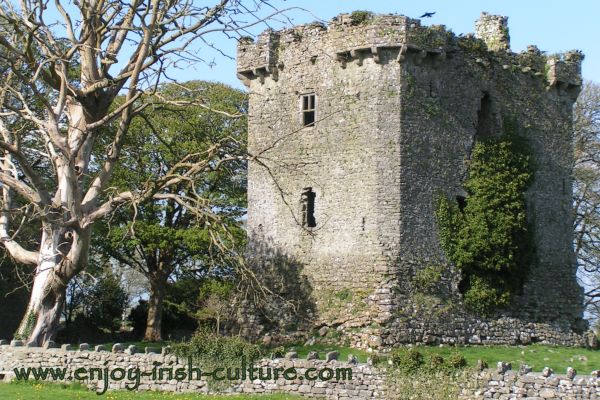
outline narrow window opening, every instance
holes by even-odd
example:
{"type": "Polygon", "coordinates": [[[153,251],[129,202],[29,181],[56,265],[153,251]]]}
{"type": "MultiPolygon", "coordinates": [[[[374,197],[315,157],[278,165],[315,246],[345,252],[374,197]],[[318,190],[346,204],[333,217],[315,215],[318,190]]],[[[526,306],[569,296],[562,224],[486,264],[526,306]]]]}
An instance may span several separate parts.
{"type": "Polygon", "coordinates": [[[480,138],[488,138],[494,135],[494,117],[491,96],[486,91],[481,99],[480,108],[478,112],[477,135],[480,138]]]}
{"type": "Polygon", "coordinates": [[[458,207],[461,212],[464,212],[465,208],[466,208],[467,202],[466,198],[462,196],[456,196],[456,199],[458,207]]]}
{"type": "Polygon", "coordinates": [[[304,189],[301,197],[302,213],[302,225],[311,228],[316,227],[315,212],[315,203],[316,193],[311,190],[313,189],[309,187],[304,189]]]}
{"type": "Polygon", "coordinates": [[[302,122],[303,126],[314,126],[315,120],[316,111],[315,106],[315,94],[308,94],[302,96],[302,122]]]}

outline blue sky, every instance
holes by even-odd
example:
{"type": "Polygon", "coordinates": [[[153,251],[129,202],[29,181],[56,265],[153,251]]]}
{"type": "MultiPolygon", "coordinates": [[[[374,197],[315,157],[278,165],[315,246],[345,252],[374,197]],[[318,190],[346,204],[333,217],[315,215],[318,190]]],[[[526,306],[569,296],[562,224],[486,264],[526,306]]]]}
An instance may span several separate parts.
{"type": "MultiPolygon", "coordinates": [[[[270,3],[279,9],[298,7],[307,11],[295,10],[286,13],[294,24],[306,23],[319,19],[327,21],[340,13],[358,10],[367,10],[379,13],[393,13],[402,14],[412,17],[418,17],[426,11],[436,11],[433,17],[422,21],[425,25],[442,24],[457,34],[474,32],[474,23],[482,11],[508,16],[512,50],[516,52],[526,49],[527,45],[534,44],[544,51],[552,53],[575,49],[584,51],[583,77],[600,83],[600,0],[574,0],[570,1],[558,0],[490,0],[486,1],[476,0],[458,1],[440,0],[434,1],[372,0],[274,0],[270,3]]],[[[239,88],[243,87],[236,78],[235,61],[209,49],[202,49],[203,55],[208,64],[189,65],[175,74],[178,81],[201,79],[225,82],[239,88]]],[[[229,56],[235,57],[235,41],[218,36],[209,39],[229,56]]],[[[267,28],[263,24],[252,32],[256,34],[267,28]]],[[[283,26],[277,22],[270,22],[271,27],[278,28],[283,26]]],[[[264,9],[265,14],[273,10],[264,9]]]]}

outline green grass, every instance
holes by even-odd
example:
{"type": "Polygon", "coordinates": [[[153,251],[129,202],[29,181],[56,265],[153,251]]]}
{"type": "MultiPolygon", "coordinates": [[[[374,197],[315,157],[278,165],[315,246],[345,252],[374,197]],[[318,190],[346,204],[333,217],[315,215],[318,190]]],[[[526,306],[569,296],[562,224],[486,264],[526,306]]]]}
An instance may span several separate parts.
{"type": "Polygon", "coordinates": [[[110,391],[101,396],[81,385],[68,385],[41,383],[22,382],[0,384],[0,399],[23,400],[90,400],[94,399],[111,400],[135,400],[139,399],[148,400],[160,400],[164,399],[181,400],[203,399],[212,400],[241,400],[245,399],[264,400],[276,400],[299,399],[299,397],[286,394],[268,395],[237,395],[233,396],[225,395],[221,396],[213,395],[204,395],[196,393],[184,394],[178,394],[162,392],[148,392],[110,391]]]}
{"type": "MultiPolygon", "coordinates": [[[[574,367],[579,374],[588,374],[592,371],[600,369],[600,350],[591,350],[582,348],[541,345],[534,344],[527,346],[472,346],[458,347],[446,346],[442,347],[430,346],[418,346],[419,351],[426,357],[435,352],[445,357],[458,350],[466,359],[469,366],[475,366],[479,359],[486,361],[490,368],[494,368],[498,361],[511,362],[514,369],[518,369],[520,364],[527,364],[535,371],[540,371],[547,366],[554,369],[555,373],[564,374],[567,367],[574,367]]],[[[369,353],[364,350],[341,346],[318,344],[311,346],[305,346],[301,344],[285,346],[285,352],[297,351],[299,358],[306,358],[309,351],[317,351],[321,359],[325,359],[325,354],[330,351],[336,351],[340,353],[338,360],[343,362],[347,361],[349,353],[355,355],[361,363],[366,362],[369,353]]],[[[124,342],[124,348],[131,344],[137,345],[138,351],[142,351],[146,346],[158,348],[169,343],[163,342],[124,342]]],[[[112,348],[112,343],[106,343],[107,349],[112,348]]],[[[268,354],[269,350],[267,348],[264,353],[268,354]]]]}
{"type": "Polygon", "coordinates": [[[545,367],[550,367],[558,374],[565,374],[567,367],[572,367],[580,374],[589,374],[592,370],[600,370],[600,351],[574,347],[566,347],[539,345],[530,345],[528,346],[483,346],[453,347],[447,346],[441,347],[421,346],[417,349],[427,358],[434,353],[438,353],[444,358],[456,350],[466,358],[469,366],[475,366],[479,359],[486,361],[490,368],[495,368],[498,361],[510,362],[515,370],[522,364],[526,364],[533,368],[533,371],[541,371],[545,367]]]}

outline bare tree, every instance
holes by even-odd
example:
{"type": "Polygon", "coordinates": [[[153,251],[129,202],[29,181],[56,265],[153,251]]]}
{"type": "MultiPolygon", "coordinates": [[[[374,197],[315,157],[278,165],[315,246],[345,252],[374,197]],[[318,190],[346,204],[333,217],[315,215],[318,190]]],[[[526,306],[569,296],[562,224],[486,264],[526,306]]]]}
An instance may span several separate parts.
{"type": "Polygon", "coordinates": [[[575,241],[574,245],[579,268],[579,275],[585,288],[588,309],[597,319],[600,302],[600,155],[600,85],[592,82],[586,82],[574,108],[574,150],[575,154],[574,177],[574,183],[575,241]]]}
{"type": "MultiPolygon", "coordinates": [[[[97,221],[108,216],[118,207],[126,203],[139,203],[152,198],[174,201],[191,211],[205,209],[203,200],[191,190],[176,192],[166,189],[191,184],[194,175],[213,167],[212,163],[219,153],[219,143],[202,152],[190,154],[138,190],[118,191],[109,187],[110,178],[119,160],[132,118],[150,102],[140,101],[143,96],[152,96],[172,65],[182,61],[197,61],[201,58],[193,44],[199,40],[208,45],[207,34],[222,32],[230,36],[260,22],[256,12],[270,4],[265,0],[217,0],[208,7],[192,0],[78,0],[65,5],[61,1],[19,0],[17,5],[1,0],[0,24],[4,33],[0,38],[0,61],[8,66],[2,73],[0,124],[2,158],[0,177],[2,204],[0,219],[0,241],[16,261],[34,266],[36,270],[29,306],[17,333],[33,344],[42,344],[55,334],[65,298],[65,289],[69,281],[86,267],[92,226],[97,221]],[[19,205],[23,205],[30,216],[41,223],[39,248],[31,249],[19,241],[19,229],[10,223],[10,214],[16,212],[19,205]],[[23,129],[13,129],[15,120],[25,122],[23,129]],[[104,129],[110,122],[114,129],[104,129]],[[99,143],[110,143],[102,149],[99,143]]],[[[203,211],[197,213],[198,218],[213,218],[203,211]]]]}

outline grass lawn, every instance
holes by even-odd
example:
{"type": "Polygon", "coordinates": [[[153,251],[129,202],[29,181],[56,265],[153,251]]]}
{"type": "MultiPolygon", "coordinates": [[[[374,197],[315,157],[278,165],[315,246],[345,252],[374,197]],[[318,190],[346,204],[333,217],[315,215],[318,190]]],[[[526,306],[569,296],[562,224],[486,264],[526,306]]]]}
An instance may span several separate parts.
{"type": "Polygon", "coordinates": [[[229,396],[203,395],[195,393],[185,394],[177,394],[162,392],[146,392],[110,391],[100,396],[89,390],[86,387],[77,385],[71,386],[56,384],[48,384],[25,382],[20,382],[16,383],[0,383],[0,399],[23,400],[96,400],[100,399],[107,400],[134,400],[138,399],[149,400],[160,400],[164,399],[181,400],[203,399],[210,400],[241,400],[245,399],[264,400],[276,400],[299,399],[300,397],[286,394],[268,395],[241,395],[229,396]]]}
{"type": "MultiPolygon", "coordinates": [[[[492,369],[498,361],[511,362],[514,369],[518,369],[520,364],[527,364],[535,371],[540,371],[547,366],[553,369],[558,374],[565,374],[567,367],[574,367],[579,374],[588,374],[592,371],[600,369],[600,350],[591,350],[582,348],[541,345],[534,344],[527,346],[461,346],[457,347],[447,346],[442,347],[432,346],[419,346],[418,350],[427,358],[431,354],[436,353],[445,357],[456,351],[460,352],[466,359],[469,366],[475,366],[479,359],[486,361],[492,369]]],[[[361,363],[365,363],[370,354],[364,350],[331,345],[316,344],[312,346],[305,346],[301,344],[285,345],[285,351],[297,351],[299,358],[306,358],[309,351],[317,351],[321,359],[325,359],[325,354],[330,351],[336,351],[340,353],[338,360],[343,362],[347,361],[349,353],[355,355],[361,363]]],[[[134,344],[138,347],[138,351],[143,351],[146,346],[158,348],[169,343],[163,342],[154,343],[146,342],[124,342],[125,348],[130,344],[134,344]]],[[[111,349],[112,343],[106,343],[107,348],[111,349]]],[[[268,354],[269,350],[267,348],[264,352],[268,354]]],[[[380,355],[385,357],[385,353],[380,355]]]]}
{"type": "MultiPolygon", "coordinates": [[[[541,345],[534,344],[527,346],[470,346],[458,347],[446,346],[442,347],[434,346],[418,346],[417,349],[427,358],[432,354],[436,353],[445,358],[454,352],[459,351],[466,359],[469,366],[475,366],[479,359],[486,361],[490,368],[495,368],[498,361],[510,362],[515,370],[522,364],[526,364],[533,368],[533,371],[540,372],[547,366],[551,368],[558,374],[565,374],[567,367],[573,367],[580,374],[588,374],[592,371],[600,369],[600,350],[591,350],[582,348],[541,345]]],[[[363,350],[329,345],[318,345],[308,346],[299,345],[295,346],[285,346],[287,351],[293,350],[298,352],[300,358],[305,358],[310,350],[318,351],[322,360],[327,352],[335,350],[340,353],[339,360],[345,362],[349,354],[354,354],[360,362],[366,362],[369,353],[363,350]]],[[[387,354],[380,354],[384,359],[387,354]]]]}
{"type": "Polygon", "coordinates": [[[491,368],[495,368],[497,361],[511,362],[513,369],[518,369],[520,364],[527,364],[539,373],[546,366],[552,368],[556,374],[565,374],[567,367],[573,367],[580,374],[588,374],[594,370],[600,370],[600,351],[574,347],[566,347],[539,345],[530,345],[528,346],[493,346],[445,347],[421,346],[417,348],[427,359],[433,352],[445,357],[458,350],[466,359],[469,366],[475,366],[478,359],[486,361],[491,368]]]}

